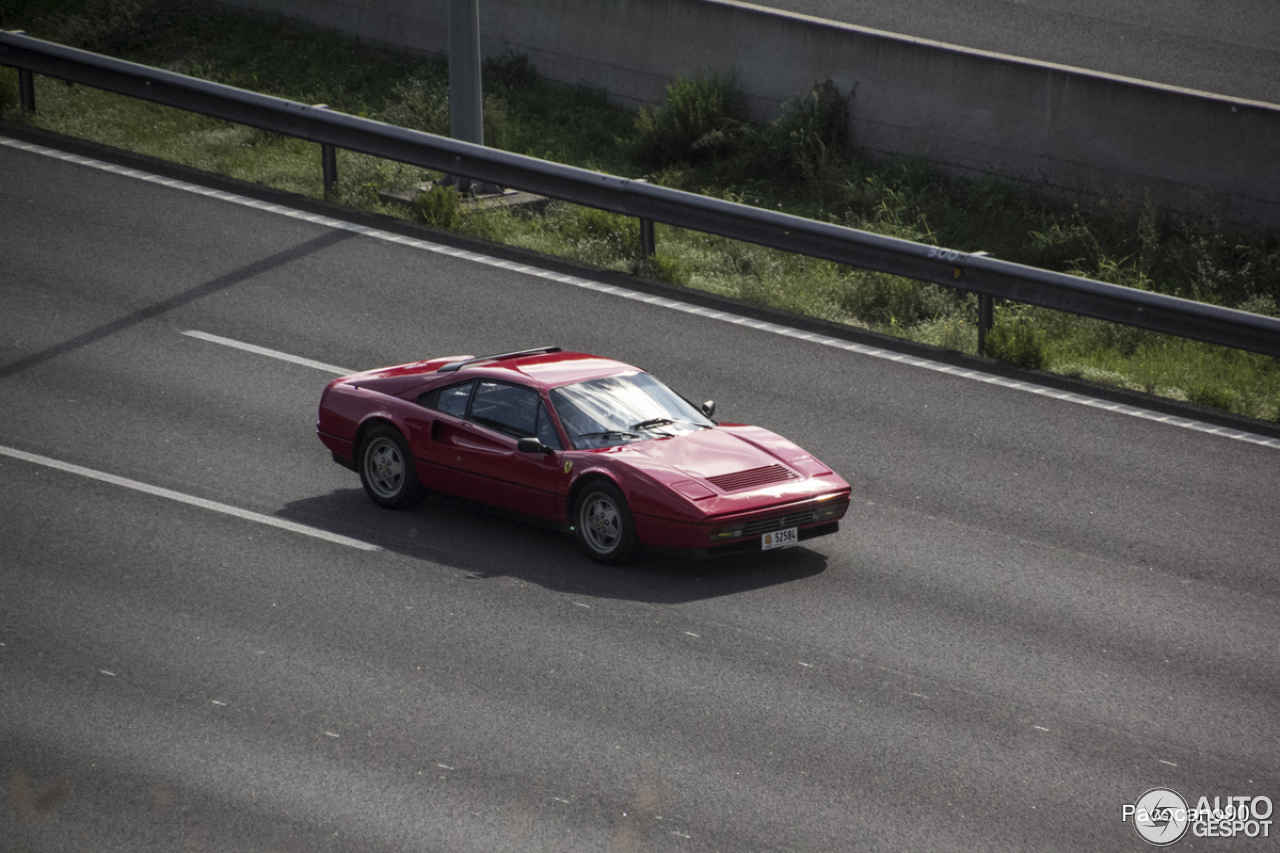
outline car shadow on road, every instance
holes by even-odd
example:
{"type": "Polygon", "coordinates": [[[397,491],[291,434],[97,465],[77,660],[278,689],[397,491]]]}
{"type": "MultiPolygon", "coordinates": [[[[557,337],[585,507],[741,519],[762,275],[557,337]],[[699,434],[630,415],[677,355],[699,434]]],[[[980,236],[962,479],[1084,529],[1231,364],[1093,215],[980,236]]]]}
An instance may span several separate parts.
{"type": "Polygon", "coordinates": [[[374,506],[357,487],[291,502],[275,514],[279,517],[371,543],[385,550],[463,573],[476,581],[511,578],[561,592],[600,598],[673,604],[732,595],[813,577],[826,570],[827,556],[804,545],[772,553],[748,552],[701,560],[675,555],[642,553],[624,566],[612,567],[592,563],[569,533],[548,528],[526,518],[489,509],[474,503],[432,494],[411,511],[387,511],[374,506]]]}

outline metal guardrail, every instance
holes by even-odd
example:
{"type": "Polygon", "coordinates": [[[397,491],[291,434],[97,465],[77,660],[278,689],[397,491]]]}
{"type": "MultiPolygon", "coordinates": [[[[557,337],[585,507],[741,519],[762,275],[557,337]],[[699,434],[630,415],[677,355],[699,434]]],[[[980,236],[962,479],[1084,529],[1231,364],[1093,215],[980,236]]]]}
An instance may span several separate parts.
{"type": "Polygon", "coordinates": [[[982,297],[983,314],[989,316],[989,300],[996,297],[1271,356],[1280,356],[1280,319],[1215,306],[1002,261],[977,253],[965,253],[888,237],[523,156],[239,89],[47,42],[20,33],[0,32],[0,65],[18,68],[24,108],[34,109],[32,72],[322,144],[327,182],[332,180],[333,149],[341,148],[605,210],[853,266],[975,292],[982,297]]]}

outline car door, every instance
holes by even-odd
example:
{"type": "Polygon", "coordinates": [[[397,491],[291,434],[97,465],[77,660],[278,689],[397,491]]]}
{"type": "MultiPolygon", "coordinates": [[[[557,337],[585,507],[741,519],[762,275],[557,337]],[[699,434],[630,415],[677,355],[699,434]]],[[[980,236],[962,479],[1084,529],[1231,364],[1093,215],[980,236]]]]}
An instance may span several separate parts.
{"type": "Polygon", "coordinates": [[[416,401],[422,408],[423,416],[420,422],[411,425],[419,437],[412,443],[420,481],[425,487],[471,499],[481,499],[475,494],[476,485],[466,472],[463,459],[456,451],[455,445],[458,437],[465,436],[471,426],[466,420],[466,414],[475,385],[474,379],[422,393],[416,401]]]}
{"type": "Polygon", "coordinates": [[[508,509],[545,518],[557,518],[563,515],[569,477],[560,467],[561,443],[538,392],[526,386],[491,380],[478,380],[471,397],[465,424],[462,429],[452,431],[449,446],[458,466],[460,476],[468,481],[468,491],[478,500],[508,509]],[[520,438],[537,437],[553,452],[547,453],[522,452],[516,448],[520,438]]]}

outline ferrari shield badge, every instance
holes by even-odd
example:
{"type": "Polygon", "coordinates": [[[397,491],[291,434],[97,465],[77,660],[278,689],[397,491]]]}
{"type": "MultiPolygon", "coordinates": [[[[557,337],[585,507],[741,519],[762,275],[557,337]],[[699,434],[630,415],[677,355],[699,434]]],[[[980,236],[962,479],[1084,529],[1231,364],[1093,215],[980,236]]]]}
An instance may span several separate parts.
{"type": "Polygon", "coordinates": [[[573,461],[566,461],[563,466],[563,472],[567,475],[570,473],[573,467],[573,461]]]}

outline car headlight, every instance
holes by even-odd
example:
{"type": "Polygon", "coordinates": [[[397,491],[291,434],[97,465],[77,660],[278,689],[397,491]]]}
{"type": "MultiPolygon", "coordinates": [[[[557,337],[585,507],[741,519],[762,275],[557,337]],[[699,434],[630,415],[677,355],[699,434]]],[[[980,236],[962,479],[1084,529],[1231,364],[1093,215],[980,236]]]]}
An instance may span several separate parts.
{"type": "Polygon", "coordinates": [[[846,505],[841,503],[837,503],[832,505],[822,506],[814,510],[814,515],[813,522],[819,522],[833,520],[842,517],[846,509],[846,505]]]}

